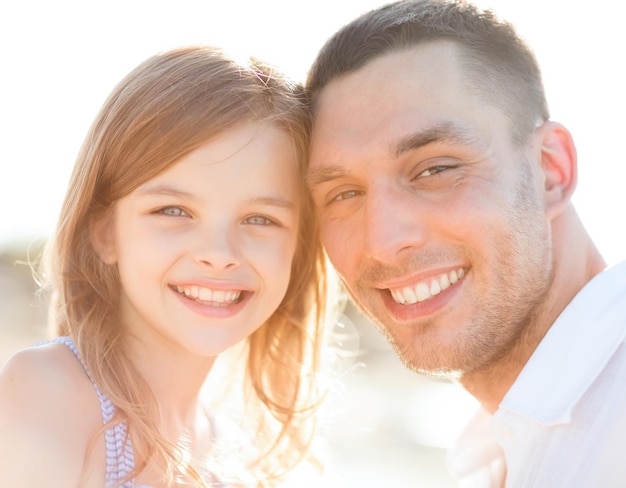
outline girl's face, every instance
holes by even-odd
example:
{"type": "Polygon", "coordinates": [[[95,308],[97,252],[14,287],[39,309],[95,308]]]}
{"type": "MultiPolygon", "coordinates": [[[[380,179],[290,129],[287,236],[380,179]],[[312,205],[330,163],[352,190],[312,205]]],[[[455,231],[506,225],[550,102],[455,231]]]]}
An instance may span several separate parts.
{"type": "Polygon", "coordinates": [[[295,148],[288,134],[272,125],[250,122],[220,134],[117,202],[111,220],[95,226],[94,240],[104,261],[118,266],[121,283],[120,315],[123,324],[145,344],[163,343],[200,356],[214,356],[245,338],[265,322],[281,303],[288,287],[292,260],[295,253],[300,209],[299,180],[295,148]]]}

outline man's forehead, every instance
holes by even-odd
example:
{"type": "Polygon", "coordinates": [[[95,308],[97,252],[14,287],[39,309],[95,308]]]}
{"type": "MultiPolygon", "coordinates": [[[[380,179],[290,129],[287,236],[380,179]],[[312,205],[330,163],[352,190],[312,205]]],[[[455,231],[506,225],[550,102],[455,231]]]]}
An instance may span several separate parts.
{"type": "Polygon", "coordinates": [[[438,69],[456,69],[460,66],[459,62],[462,49],[455,41],[443,39],[438,39],[400,48],[396,48],[386,52],[378,54],[351,71],[335,75],[321,88],[315,94],[313,100],[314,113],[319,106],[325,104],[328,98],[343,87],[348,91],[355,86],[359,87],[366,86],[368,81],[385,80],[392,81],[396,76],[395,72],[399,70],[403,72],[414,69],[421,74],[438,69]]]}
{"type": "Polygon", "coordinates": [[[377,120],[387,112],[410,104],[421,103],[425,105],[431,100],[436,103],[435,97],[446,98],[450,92],[456,93],[463,89],[459,72],[461,67],[456,55],[457,47],[451,42],[437,41],[395,51],[376,57],[358,69],[334,78],[316,94],[313,103],[313,138],[321,131],[329,131],[344,130],[355,122],[362,126],[371,119],[370,123],[375,124],[377,120]]]}

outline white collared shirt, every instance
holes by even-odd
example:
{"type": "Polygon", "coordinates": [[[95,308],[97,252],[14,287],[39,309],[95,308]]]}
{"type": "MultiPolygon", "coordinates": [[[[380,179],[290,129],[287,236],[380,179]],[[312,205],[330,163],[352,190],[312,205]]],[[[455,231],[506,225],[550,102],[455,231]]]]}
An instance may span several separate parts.
{"type": "Polygon", "coordinates": [[[493,417],[481,410],[463,434],[449,457],[449,468],[459,479],[461,488],[607,488],[626,487],[626,261],[594,277],[576,296],[554,323],[508,392],[493,417]]]}

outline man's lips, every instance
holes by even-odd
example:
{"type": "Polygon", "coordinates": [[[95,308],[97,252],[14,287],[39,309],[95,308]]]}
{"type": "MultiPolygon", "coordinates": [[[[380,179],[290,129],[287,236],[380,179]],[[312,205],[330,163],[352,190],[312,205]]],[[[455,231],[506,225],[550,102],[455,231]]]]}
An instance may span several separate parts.
{"type": "Polygon", "coordinates": [[[454,285],[464,278],[467,269],[460,267],[412,284],[388,289],[394,301],[401,305],[410,305],[431,299],[442,291],[454,285]]]}

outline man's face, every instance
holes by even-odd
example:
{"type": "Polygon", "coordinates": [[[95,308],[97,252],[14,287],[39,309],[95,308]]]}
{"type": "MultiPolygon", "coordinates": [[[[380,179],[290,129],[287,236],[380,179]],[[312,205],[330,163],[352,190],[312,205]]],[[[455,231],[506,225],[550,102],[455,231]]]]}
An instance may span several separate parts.
{"type": "Polygon", "coordinates": [[[531,320],[550,286],[552,268],[550,227],[542,199],[543,177],[539,163],[540,146],[531,137],[525,146],[516,146],[511,139],[510,122],[505,113],[477,98],[469,89],[459,67],[458,51],[452,44],[439,42],[379,57],[354,73],[337,78],[324,88],[317,99],[309,175],[309,181],[321,216],[322,238],[330,258],[356,303],[382,328],[406,364],[416,370],[441,373],[464,373],[476,371],[505,355],[520,342],[523,329],[531,320]]]}

